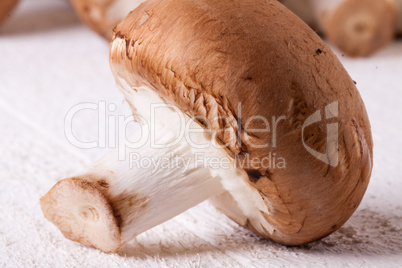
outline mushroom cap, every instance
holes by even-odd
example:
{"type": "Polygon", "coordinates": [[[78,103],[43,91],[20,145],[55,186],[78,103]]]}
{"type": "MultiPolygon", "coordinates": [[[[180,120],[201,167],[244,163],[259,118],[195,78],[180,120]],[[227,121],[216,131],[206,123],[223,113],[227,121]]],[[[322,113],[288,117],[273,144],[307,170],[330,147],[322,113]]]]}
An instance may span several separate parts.
{"type": "Polygon", "coordinates": [[[97,248],[108,253],[117,251],[121,246],[121,235],[118,221],[114,214],[113,209],[108,200],[96,184],[88,181],[76,178],[70,178],[58,182],[47,194],[42,197],[40,201],[42,210],[45,217],[50,221],[57,226],[66,238],[76,242],[97,248]]]}
{"type": "Polygon", "coordinates": [[[18,0],[2,0],[0,3],[0,22],[1,22],[7,17],[17,4],[18,2],[18,0]]]}
{"type": "Polygon", "coordinates": [[[395,2],[387,0],[346,0],[337,8],[324,26],[326,28],[328,39],[340,49],[348,55],[353,57],[368,56],[376,51],[392,42],[395,36],[397,16],[397,10],[395,2]]]}
{"type": "Polygon", "coordinates": [[[131,10],[135,8],[139,5],[146,0],[70,0],[76,12],[80,19],[84,22],[93,30],[104,37],[106,39],[110,41],[112,37],[113,29],[131,10]]]}
{"type": "MultiPolygon", "coordinates": [[[[273,232],[258,232],[262,236],[287,245],[297,245],[311,242],[329,234],[341,227],[352,214],[361,201],[369,181],[372,167],[372,141],[370,125],[364,105],[355,84],[336,57],[321,39],[303,22],[277,1],[255,0],[251,1],[239,0],[228,1],[214,0],[149,0],[128,15],[116,28],[110,54],[110,63],[116,79],[123,79],[132,87],[148,86],[154,90],[168,103],[173,104],[197,121],[196,116],[212,120],[222,116],[229,120],[216,120],[209,128],[217,133],[216,138],[239,163],[250,164],[251,159],[261,160],[273,152],[287,160],[285,169],[258,168],[243,167],[249,175],[249,184],[260,192],[270,212],[265,218],[274,228],[273,232]],[[338,125],[339,138],[335,140],[338,147],[338,165],[332,166],[318,159],[306,150],[303,141],[311,148],[319,152],[326,152],[327,129],[325,121],[310,126],[303,130],[303,123],[312,115],[320,111],[338,125]],[[248,145],[250,140],[255,144],[271,144],[273,133],[250,133],[245,130],[245,124],[254,116],[260,116],[270,120],[273,116],[286,118],[276,128],[276,146],[257,148],[248,145]],[[238,134],[236,138],[220,130],[229,129],[238,134]],[[336,103],[336,111],[327,108],[336,103]]],[[[261,229],[235,217],[230,211],[232,205],[228,198],[216,198],[213,203],[222,211],[239,223],[253,230],[261,229]]],[[[265,129],[262,121],[255,120],[250,124],[252,129],[265,129]]]]}

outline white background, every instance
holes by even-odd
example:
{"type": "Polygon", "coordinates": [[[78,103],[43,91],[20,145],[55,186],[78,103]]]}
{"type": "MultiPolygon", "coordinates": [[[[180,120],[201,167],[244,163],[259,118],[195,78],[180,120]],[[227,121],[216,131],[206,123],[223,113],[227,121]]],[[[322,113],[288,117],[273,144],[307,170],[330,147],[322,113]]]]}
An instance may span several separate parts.
{"type": "MultiPolygon", "coordinates": [[[[64,134],[64,117],[74,105],[84,102],[96,103],[103,101],[116,104],[117,110],[111,115],[130,115],[129,108],[116,88],[108,64],[108,43],[80,23],[69,6],[68,1],[60,0],[24,0],[14,14],[0,29],[0,266],[17,267],[21,266],[62,267],[129,267],[136,265],[143,267],[153,266],[168,267],[174,266],[187,267],[268,267],[323,267],[402,267],[402,177],[401,173],[402,131],[402,41],[396,42],[370,59],[349,59],[337,53],[357,85],[366,104],[371,121],[375,146],[374,169],[370,185],[361,206],[348,222],[337,232],[321,241],[302,247],[286,247],[261,239],[218,213],[206,202],[163,224],[139,236],[121,250],[119,254],[109,255],[64,239],[58,229],[44,219],[39,206],[39,198],[49,190],[59,179],[74,175],[107,152],[108,148],[88,149],[78,149],[68,142],[64,134]]],[[[74,134],[81,139],[89,141],[95,140],[98,134],[96,111],[89,111],[74,119],[74,134]]]]}

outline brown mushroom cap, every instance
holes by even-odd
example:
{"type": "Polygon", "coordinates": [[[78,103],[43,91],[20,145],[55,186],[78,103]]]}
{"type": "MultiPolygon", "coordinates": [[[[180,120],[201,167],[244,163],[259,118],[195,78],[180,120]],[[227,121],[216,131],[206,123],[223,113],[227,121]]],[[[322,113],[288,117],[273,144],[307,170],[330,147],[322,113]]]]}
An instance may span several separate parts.
{"type": "Polygon", "coordinates": [[[394,1],[384,0],[347,0],[338,7],[324,25],[329,40],[348,55],[353,57],[366,56],[370,55],[379,49],[386,46],[394,40],[396,29],[397,9],[394,1]]]}
{"type": "MultiPolygon", "coordinates": [[[[297,245],[310,242],[332,233],[343,225],[356,209],[362,199],[370,178],[372,166],[372,140],[369,122],[365,108],[356,86],[336,57],[321,39],[302,21],[276,1],[256,0],[252,1],[238,0],[231,1],[211,0],[149,0],[135,10],[116,28],[110,54],[111,66],[116,78],[124,79],[133,87],[147,85],[156,91],[167,102],[175,105],[191,117],[202,116],[209,119],[221,116],[230,119],[218,121],[212,125],[211,130],[230,129],[239,134],[238,139],[231,138],[223,133],[217,135],[217,141],[226,145],[230,154],[240,162],[249,159],[261,159],[273,152],[284,157],[287,163],[286,169],[271,169],[267,168],[247,169],[250,185],[258,190],[272,213],[264,218],[275,228],[273,232],[258,232],[263,236],[287,245],[297,245]],[[302,144],[302,125],[310,116],[336,102],[340,108],[331,120],[339,125],[339,164],[335,166],[328,165],[310,154],[302,144]],[[277,128],[277,148],[255,148],[248,146],[247,137],[252,139],[254,144],[271,143],[272,133],[258,133],[248,136],[242,124],[257,115],[266,118],[285,116],[286,118],[277,128]]],[[[318,152],[326,152],[326,128],[325,122],[306,128],[304,135],[305,143],[318,152]]],[[[253,230],[258,229],[247,221],[241,221],[232,216],[226,199],[217,197],[214,201],[218,208],[243,225],[253,230]]],[[[261,122],[254,122],[253,128],[264,128],[261,122]]]]}
{"type": "Polygon", "coordinates": [[[2,0],[0,3],[0,22],[2,22],[10,13],[15,7],[17,5],[18,1],[19,0],[2,0]]]}

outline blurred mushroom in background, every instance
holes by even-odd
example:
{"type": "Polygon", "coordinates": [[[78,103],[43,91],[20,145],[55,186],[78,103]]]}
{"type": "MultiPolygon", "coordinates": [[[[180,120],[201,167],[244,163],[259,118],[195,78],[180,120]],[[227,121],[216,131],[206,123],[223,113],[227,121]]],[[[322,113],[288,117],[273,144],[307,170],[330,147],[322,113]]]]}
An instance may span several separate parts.
{"type": "Polygon", "coordinates": [[[281,2],[294,12],[315,30],[321,32],[333,44],[345,54],[352,57],[362,57],[369,56],[387,45],[394,40],[396,31],[401,32],[402,24],[402,18],[399,18],[398,24],[399,28],[397,30],[397,21],[398,11],[402,5],[400,0],[330,0],[326,1],[318,0],[282,0],[281,2]]]}
{"type": "Polygon", "coordinates": [[[17,5],[18,1],[19,0],[1,0],[0,5],[0,24],[6,17],[10,16],[9,15],[15,7],[17,5]]]}
{"type": "Polygon", "coordinates": [[[114,27],[119,23],[126,17],[128,13],[134,9],[146,0],[70,0],[76,12],[80,19],[86,23],[90,28],[104,37],[110,41],[112,37],[112,32],[114,27]]]}

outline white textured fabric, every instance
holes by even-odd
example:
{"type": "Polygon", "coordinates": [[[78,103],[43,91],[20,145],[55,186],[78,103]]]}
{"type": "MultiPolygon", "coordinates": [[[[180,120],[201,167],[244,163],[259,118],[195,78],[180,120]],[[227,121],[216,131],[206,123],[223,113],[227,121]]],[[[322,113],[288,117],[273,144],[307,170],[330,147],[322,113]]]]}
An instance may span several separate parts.
{"type": "MultiPolygon", "coordinates": [[[[163,224],[139,236],[127,245],[117,254],[108,255],[64,239],[58,229],[44,219],[40,210],[39,198],[51,188],[59,179],[73,175],[107,152],[108,148],[88,149],[78,149],[68,142],[64,134],[64,118],[70,108],[79,103],[104,101],[116,104],[117,110],[111,114],[130,115],[129,108],[116,88],[108,65],[108,44],[100,37],[90,31],[77,20],[66,0],[24,0],[14,15],[0,28],[0,262],[0,266],[15,267],[256,267],[402,267],[402,176],[400,171],[402,140],[402,42],[398,42],[369,59],[348,59],[338,54],[358,86],[366,103],[372,124],[375,146],[374,169],[370,185],[362,204],[350,220],[337,232],[322,240],[303,247],[286,247],[261,239],[220,214],[206,202],[163,224]]],[[[96,112],[90,110],[74,121],[75,136],[90,141],[97,138],[96,112]]]]}

